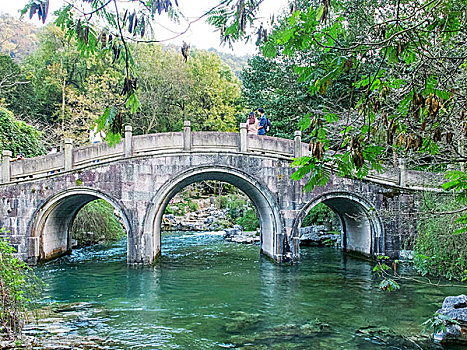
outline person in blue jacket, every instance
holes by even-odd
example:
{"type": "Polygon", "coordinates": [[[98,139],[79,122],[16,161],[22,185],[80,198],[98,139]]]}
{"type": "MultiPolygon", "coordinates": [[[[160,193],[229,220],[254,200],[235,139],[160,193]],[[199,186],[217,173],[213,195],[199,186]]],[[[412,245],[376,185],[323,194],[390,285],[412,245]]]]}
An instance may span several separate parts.
{"type": "Polygon", "coordinates": [[[258,135],[265,135],[266,133],[267,117],[266,119],[265,113],[263,108],[258,108],[258,113],[260,114],[260,118],[258,130],[258,135]]]}

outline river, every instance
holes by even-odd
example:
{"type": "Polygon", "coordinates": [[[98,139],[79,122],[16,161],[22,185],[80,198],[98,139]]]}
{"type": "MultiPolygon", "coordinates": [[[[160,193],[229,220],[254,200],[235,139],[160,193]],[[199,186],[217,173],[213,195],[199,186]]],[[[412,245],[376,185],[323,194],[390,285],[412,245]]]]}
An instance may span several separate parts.
{"type": "MultiPolygon", "coordinates": [[[[332,248],[302,247],[300,264],[279,266],[260,254],[258,245],[242,245],[225,242],[220,234],[180,233],[163,234],[163,250],[159,263],[149,267],[135,267],[126,265],[126,241],[74,250],[72,254],[39,266],[35,270],[47,284],[41,304],[73,305],[57,311],[65,320],[51,332],[29,326],[26,332],[44,338],[52,336],[98,338],[105,349],[220,349],[227,348],[250,349],[442,349],[422,336],[422,323],[440,307],[445,296],[464,293],[463,288],[441,288],[404,281],[399,291],[389,293],[378,290],[378,278],[372,274],[373,262],[354,257],[332,248]]],[[[404,273],[411,275],[410,267],[404,273]]]]}

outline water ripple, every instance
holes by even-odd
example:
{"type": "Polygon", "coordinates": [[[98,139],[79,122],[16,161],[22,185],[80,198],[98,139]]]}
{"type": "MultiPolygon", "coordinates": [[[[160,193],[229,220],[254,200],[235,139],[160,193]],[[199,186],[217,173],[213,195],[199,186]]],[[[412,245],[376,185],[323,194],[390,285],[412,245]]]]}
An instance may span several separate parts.
{"type": "MultiPolygon", "coordinates": [[[[429,286],[416,286],[406,282],[401,291],[389,295],[378,290],[378,281],[372,274],[373,263],[351,257],[331,248],[303,248],[301,263],[293,265],[279,265],[260,255],[258,245],[244,245],[224,242],[221,233],[171,233],[163,236],[161,258],[154,266],[132,267],[126,265],[126,241],[74,250],[72,254],[40,266],[36,270],[48,285],[44,293],[44,304],[54,301],[60,304],[78,303],[87,306],[68,314],[58,330],[85,337],[95,335],[112,342],[111,349],[196,349],[247,348],[264,349],[274,347],[280,349],[416,349],[419,343],[427,349],[433,348],[425,340],[419,340],[422,322],[435,311],[447,294],[458,294],[461,290],[451,289],[439,290],[429,286]]],[[[49,332],[39,328],[35,330],[38,337],[46,337],[49,332]]]]}

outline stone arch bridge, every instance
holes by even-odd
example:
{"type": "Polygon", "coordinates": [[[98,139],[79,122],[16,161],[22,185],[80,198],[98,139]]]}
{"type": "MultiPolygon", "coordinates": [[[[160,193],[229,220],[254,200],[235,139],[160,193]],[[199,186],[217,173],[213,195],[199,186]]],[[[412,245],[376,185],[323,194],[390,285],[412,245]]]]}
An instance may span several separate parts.
{"type": "Polygon", "coordinates": [[[10,151],[4,151],[0,189],[0,227],[4,227],[22,259],[31,263],[56,257],[71,250],[70,228],[76,214],[88,202],[101,198],[112,204],[122,215],[128,234],[127,263],[152,263],[161,252],[161,222],[165,207],[173,196],[185,186],[203,180],[220,180],[236,186],[248,196],[257,209],[261,225],[261,252],[278,262],[299,260],[299,230],[302,221],[310,209],[317,204],[324,203],[337,213],[341,223],[342,248],[372,256],[382,254],[397,256],[404,242],[415,233],[416,213],[423,189],[413,185],[428,181],[424,175],[395,168],[392,174],[360,180],[332,176],[328,184],[305,194],[304,187],[307,180],[291,181],[291,159],[308,153],[307,145],[301,142],[301,133],[297,130],[294,141],[266,136],[246,135],[246,124],[242,124],[240,133],[192,132],[189,122],[185,122],[184,131],[180,132],[133,136],[130,125],[126,127],[124,140],[114,148],[104,143],[74,148],[70,139],[65,140],[64,151],[54,154],[10,162],[10,151]]]}

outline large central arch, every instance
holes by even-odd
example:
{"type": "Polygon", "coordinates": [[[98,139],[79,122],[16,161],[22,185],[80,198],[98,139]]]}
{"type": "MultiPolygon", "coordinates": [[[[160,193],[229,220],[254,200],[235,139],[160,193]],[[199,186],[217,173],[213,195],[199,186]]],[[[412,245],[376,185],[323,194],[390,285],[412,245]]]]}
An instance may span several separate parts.
{"type": "Polygon", "coordinates": [[[295,219],[293,224],[292,233],[294,244],[294,256],[299,257],[299,250],[300,228],[305,217],[312,208],[321,203],[326,205],[336,213],[341,223],[341,245],[344,250],[358,252],[370,256],[374,256],[381,254],[385,251],[385,241],[383,225],[374,208],[364,199],[359,196],[352,193],[342,192],[330,192],[315,198],[304,206],[295,219]]]}
{"type": "Polygon", "coordinates": [[[208,180],[217,180],[232,184],[244,192],[250,199],[254,205],[259,215],[261,235],[261,252],[275,260],[281,254],[278,242],[278,236],[282,230],[279,207],[273,196],[265,186],[251,176],[237,169],[228,167],[207,166],[193,168],[176,175],[164,184],[152,200],[143,224],[143,240],[145,257],[152,257],[152,261],[160,254],[161,248],[161,224],[163,213],[171,198],[183,188],[193,183],[208,180]]]}
{"type": "Polygon", "coordinates": [[[73,221],[79,210],[88,203],[97,199],[102,199],[108,202],[121,213],[127,234],[130,234],[131,227],[125,212],[122,207],[117,202],[107,195],[92,188],[80,187],[69,189],[51,197],[35,212],[32,227],[32,231],[29,237],[36,242],[30,245],[28,254],[31,261],[36,262],[42,260],[47,260],[61,255],[71,250],[71,236],[70,232],[73,221]]]}

